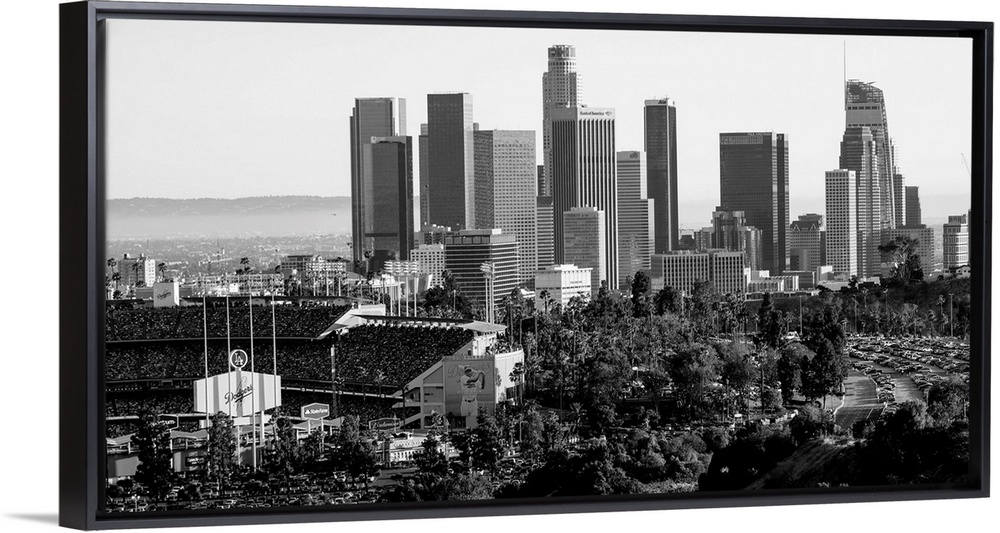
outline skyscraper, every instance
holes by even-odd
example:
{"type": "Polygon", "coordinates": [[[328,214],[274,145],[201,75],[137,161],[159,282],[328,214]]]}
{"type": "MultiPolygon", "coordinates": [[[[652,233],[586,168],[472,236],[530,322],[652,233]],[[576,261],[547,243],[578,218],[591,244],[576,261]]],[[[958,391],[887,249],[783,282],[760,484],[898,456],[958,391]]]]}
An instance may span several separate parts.
{"type": "Polygon", "coordinates": [[[969,228],[967,215],[954,215],[949,217],[949,221],[943,227],[943,269],[952,269],[969,264],[969,228]]]}
{"type": "Polygon", "coordinates": [[[427,124],[420,124],[420,134],[418,138],[419,170],[419,222],[420,228],[429,224],[428,218],[429,214],[429,193],[428,178],[429,174],[428,159],[427,124]]]}
{"type": "Polygon", "coordinates": [[[922,216],[919,194],[919,187],[915,186],[907,186],[905,189],[905,205],[906,209],[905,220],[905,226],[909,228],[914,228],[923,227],[922,216]]]}
{"type": "Polygon", "coordinates": [[[534,131],[479,130],[475,132],[475,199],[476,227],[481,229],[498,228],[516,237],[519,249],[519,279],[522,284],[531,285],[537,268],[537,247],[536,182],[537,172],[534,131]]]}
{"type": "Polygon", "coordinates": [[[763,268],[773,275],[781,274],[787,267],[787,254],[786,231],[789,220],[789,205],[788,142],[784,134],[769,132],[752,132],[748,133],[720,133],[721,210],[730,211],[744,211],[747,224],[761,230],[762,242],[763,268]]]}
{"type": "Polygon", "coordinates": [[[372,137],[371,142],[362,146],[363,175],[364,193],[366,201],[365,217],[362,221],[362,242],[365,250],[373,252],[370,270],[380,270],[386,260],[407,260],[414,243],[412,137],[394,136],[389,137],[372,137]]]}
{"type": "Polygon", "coordinates": [[[841,145],[840,168],[853,171],[857,180],[855,189],[857,196],[855,204],[857,220],[856,226],[858,234],[856,242],[857,247],[858,267],[857,275],[863,278],[879,275],[881,268],[881,255],[878,249],[882,229],[889,229],[882,215],[882,197],[881,182],[878,177],[877,146],[875,139],[868,127],[849,127],[845,132],[841,145]]]}
{"type": "Polygon", "coordinates": [[[537,196],[536,201],[537,223],[537,258],[539,270],[555,264],[554,223],[553,200],[552,196],[537,196]]]}
{"type": "Polygon", "coordinates": [[[540,181],[539,196],[552,196],[551,159],[552,140],[551,135],[551,109],[575,107],[582,105],[580,98],[580,78],[576,70],[576,61],[575,48],[571,45],[553,45],[548,50],[548,67],[542,78],[543,122],[543,171],[540,181]]]}
{"type": "MultiPolygon", "coordinates": [[[[551,170],[553,194],[555,261],[560,264],[570,262],[564,259],[564,213],[575,207],[593,207],[605,213],[606,266],[609,273],[618,273],[618,228],[617,185],[615,142],[615,113],[613,109],[580,107],[565,109],[553,109],[551,113],[552,131],[552,165],[551,170]]],[[[608,278],[608,288],[615,291],[618,287],[617,276],[612,274],[608,278]]]]}
{"type": "Polygon", "coordinates": [[[857,242],[859,233],[857,229],[858,218],[857,213],[857,180],[855,171],[839,169],[825,172],[825,196],[827,233],[826,246],[827,263],[834,267],[834,272],[849,275],[856,275],[859,271],[858,251],[859,247],[857,242]]]}
{"type": "Polygon", "coordinates": [[[645,100],[644,115],[645,148],[648,161],[648,197],[654,201],[654,252],[659,253],[677,249],[679,236],[677,185],[677,153],[676,108],[672,99],[645,100]]]}
{"type": "Polygon", "coordinates": [[[364,260],[364,251],[370,251],[363,241],[366,221],[371,221],[372,198],[371,197],[372,185],[364,181],[366,175],[364,170],[363,147],[371,143],[373,137],[383,137],[406,136],[406,127],[405,98],[357,98],[350,120],[351,164],[352,232],[352,244],[354,261],[364,260]]]}
{"type": "Polygon", "coordinates": [[[790,270],[797,271],[813,271],[817,268],[824,265],[823,260],[825,256],[824,249],[823,216],[818,214],[799,215],[798,220],[790,222],[788,236],[790,270]]]}
{"type": "Polygon", "coordinates": [[[761,231],[754,227],[747,224],[747,220],[744,211],[725,211],[718,207],[712,216],[712,224],[709,242],[703,249],[718,249],[730,251],[744,251],[746,257],[745,262],[747,267],[754,271],[762,270],[763,256],[761,246],[761,231]]]}
{"type": "Polygon", "coordinates": [[[618,277],[619,283],[623,285],[629,276],[634,276],[636,272],[649,270],[650,266],[650,257],[653,252],[653,230],[652,221],[654,210],[654,200],[647,198],[647,166],[644,152],[636,151],[619,151],[617,155],[618,191],[618,211],[619,265],[618,277]]]}
{"type": "Polygon", "coordinates": [[[460,229],[475,228],[474,173],[474,133],[472,95],[465,93],[449,93],[445,94],[429,94],[427,98],[428,111],[427,134],[427,163],[428,223],[460,229]]]}
{"type": "Polygon", "coordinates": [[[602,282],[607,281],[610,289],[610,281],[615,278],[617,272],[607,269],[607,246],[605,233],[606,217],[604,212],[592,207],[575,207],[563,214],[564,222],[563,245],[565,262],[581,268],[591,269],[591,289],[595,295],[602,282]]]}
{"type": "Polygon", "coordinates": [[[473,304],[481,308],[486,308],[487,300],[491,298],[494,308],[498,308],[503,300],[518,284],[518,262],[517,251],[518,247],[515,237],[511,234],[505,234],[499,229],[476,229],[460,231],[444,237],[445,268],[453,275],[463,294],[470,298],[473,304]],[[487,284],[487,277],[482,268],[484,264],[492,264],[493,273],[491,283],[487,284]],[[492,291],[487,289],[491,285],[492,291]]]}
{"type": "Polygon", "coordinates": [[[903,207],[905,202],[902,184],[902,175],[898,172],[893,142],[889,134],[885,100],[883,91],[871,83],[854,80],[847,80],[845,87],[846,128],[868,127],[874,140],[877,163],[877,178],[879,182],[879,196],[875,197],[879,204],[880,222],[877,229],[890,229],[903,224],[902,219],[904,215],[903,207]]]}

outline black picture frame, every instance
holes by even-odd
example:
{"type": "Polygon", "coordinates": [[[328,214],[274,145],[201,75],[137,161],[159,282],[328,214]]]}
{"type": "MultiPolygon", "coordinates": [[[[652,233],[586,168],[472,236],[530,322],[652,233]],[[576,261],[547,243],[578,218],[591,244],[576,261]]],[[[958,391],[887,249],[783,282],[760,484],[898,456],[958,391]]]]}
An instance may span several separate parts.
{"type": "Polygon", "coordinates": [[[461,502],[356,506],[344,509],[320,508],[181,512],[160,516],[109,516],[99,511],[103,460],[103,294],[104,201],[101,179],[101,66],[99,59],[100,21],[111,18],[319,23],[345,23],[646,30],[664,30],[946,37],[971,38],[973,58],[973,150],[969,161],[972,184],[970,267],[974,273],[991,272],[993,24],[989,22],[833,19],[459,10],[229,5],[110,2],[77,2],[60,5],[60,358],[59,521],[62,526],[84,530],[182,526],[236,525],[506,515],[868,502],[989,497],[990,345],[990,276],[973,274],[971,361],[974,369],[970,383],[970,466],[975,482],[963,489],[899,486],[787,491],[727,492],[656,497],[581,498],[572,502],[515,501],[461,502]]]}

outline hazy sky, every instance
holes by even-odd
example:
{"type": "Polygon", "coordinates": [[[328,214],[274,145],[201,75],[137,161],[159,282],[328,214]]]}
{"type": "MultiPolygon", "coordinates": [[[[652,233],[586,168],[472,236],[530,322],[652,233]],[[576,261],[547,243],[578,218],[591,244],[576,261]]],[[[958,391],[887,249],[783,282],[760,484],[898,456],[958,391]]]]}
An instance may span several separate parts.
{"type": "Polygon", "coordinates": [[[719,198],[719,132],[776,131],[789,138],[791,215],[824,211],[823,173],[838,166],[839,144],[844,128],[843,91],[845,42],[848,77],[873,82],[885,92],[889,125],[907,185],[919,185],[924,218],[939,218],[969,210],[971,183],[961,156],[971,157],[971,41],[950,39],[512,29],[112,20],[107,28],[107,194],[109,198],[150,197],[186,198],[285,195],[347,196],[350,190],[349,119],[355,97],[394,96],[407,98],[407,134],[416,136],[426,117],[426,94],[434,92],[467,92],[473,95],[475,120],[482,129],[541,129],[541,76],[547,67],[546,48],[554,43],[575,45],[585,105],[616,108],[617,150],[642,150],[642,101],[667,96],[677,101],[680,221],[685,228],[706,225],[719,198]]]}

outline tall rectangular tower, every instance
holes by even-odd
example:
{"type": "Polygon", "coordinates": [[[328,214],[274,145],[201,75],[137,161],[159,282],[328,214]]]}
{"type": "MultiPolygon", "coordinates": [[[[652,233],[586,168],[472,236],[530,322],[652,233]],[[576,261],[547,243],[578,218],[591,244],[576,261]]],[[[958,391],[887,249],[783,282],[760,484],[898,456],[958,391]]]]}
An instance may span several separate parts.
{"type": "Polygon", "coordinates": [[[475,227],[474,175],[474,135],[472,95],[465,93],[450,93],[446,94],[429,94],[427,98],[428,111],[427,134],[427,160],[428,223],[460,229],[470,229],[475,227]]]}
{"type": "Polygon", "coordinates": [[[875,276],[881,273],[881,255],[878,249],[883,229],[889,229],[884,223],[881,181],[879,177],[878,153],[876,140],[869,128],[865,127],[850,127],[845,131],[841,145],[840,168],[853,171],[856,178],[856,196],[858,263],[857,276],[864,278],[875,276]]]}
{"type": "Polygon", "coordinates": [[[654,253],[662,253],[678,249],[679,232],[677,186],[677,151],[676,106],[672,100],[664,98],[655,100],[646,100],[644,110],[644,131],[648,173],[648,190],[647,197],[654,200],[654,216],[653,220],[654,240],[654,253]]]}
{"type": "Polygon", "coordinates": [[[789,225],[788,239],[789,247],[790,269],[797,271],[812,271],[823,265],[822,261],[824,257],[822,248],[823,230],[823,216],[818,214],[806,214],[800,216],[789,225]]]}
{"type": "Polygon", "coordinates": [[[553,200],[551,196],[538,196],[536,200],[537,224],[537,260],[540,270],[555,264],[554,223],[553,200]]]}
{"type": "Polygon", "coordinates": [[[746,133],[720,133],[721,209],[727,211],[744,211],[747,225],[755,227],[761,231],[763,267],[774,275],[781,274],[787,267],[787,253],[786,232],[789,217],[788,170],[788,143],[785,134],[770,132],[750,132],[746,133]]]}
{"type": "Polygon", "coordinates": [[[592,207],[575,207],[563,214],[564,224],[563,246],[565,263],[591,269],[591,291],[595,295],[603,282],[609,282],[616,277],[616,271],[610,271],[607,266],[607,247],[604,230],[606,223],[606,217],[604,212],[592,207]]]}
{"type": "Polygon", "coordinates": [[[551,117],[551,109],[576,107],[582,104],[580,97],[580,78],[577,72],[575,48],[571,45],[554,45],[548,48],[548,58],[547,71],[542,75],[543,124],[543,170],[539,182],[539,196],[552,196],[551,162],[552,158],[551,117]]]}
{"type": "Polygon", "coordinates": [[[519,279],[522,284],[531,285],[537,268],[537,245],[536,182],[537,174],[535,136],[535,131],[480,130],[475,132],[475,199],[476,227],[483,229],[499,228],[516,237],[519,249],[519,279]]]}
{"type": "Polygon", "coordinates": [[[905,226],[909,228],[916,228],[923,227],[921,207],[920,203],[918,186],[907,186],[905,189],[905,205],[906,209],[905,220],[905,226]]]}
{"type": "Polygon", "coordinates": [[[407,260],[414,243],[412,137],[394,136],[389,137],[372,137],[371,143],[364,145],[362,150],[365,191],[368,207],[365,211],[365,218],[362,222],[362,241],[364,249],[372,252],[371,270],[379,270],[386,260],[407,260]]]}
{"type": "Polygon", "coordinates": [[[826,171],[825,178],[826,232],[826,262],[833,266],[835,272],[853,276],[859,273],[857,215],[857,180],[855,171],[842,169],[826,171]]]}
{"type": "MultiPolygon", "coordinates": [[[[609,273],[618,273],[618,222],[616,156],[615,147],[615,114],[614,109],[580,107],[564,109],[553,109],[551,114],[552,128],[552,171],[555,257],[556,263],[564,263],[564,213],[575,207],[592,207],[605,212],[606,266],[609,273]]],[[[609,275],[608,288],[615,291],[618,287],[617,275],[609,275]]]]}
{"type": "Polygon", "coordinates": [[[653,253],[653,244],[654,234],[652,222],[654,214],[654,201],[647,197],[647,166],[644,152],[636,151],[619,151],[617,155],[618,191],[618,207],[619,267],[618,276],[619,282],[622,287],[629,276],[633,276],[639,271],[647,271],[650,267],[650,258],[653,253]]]}
{"type": "Polygon", "coordinates": [[[365,232],[364,226],[366,222],[371,220],[371,210],[373,200],[371,196],[372,184],[364,182],[365,174],[363,155],[363,147],[371,143],[374,137],[406,136],[405,98],[378,97],[376,98],[357,98],[350,119],[352,220],[352,244],[354,261],[362,261],[366,250],[363,240],[365,232]]]}

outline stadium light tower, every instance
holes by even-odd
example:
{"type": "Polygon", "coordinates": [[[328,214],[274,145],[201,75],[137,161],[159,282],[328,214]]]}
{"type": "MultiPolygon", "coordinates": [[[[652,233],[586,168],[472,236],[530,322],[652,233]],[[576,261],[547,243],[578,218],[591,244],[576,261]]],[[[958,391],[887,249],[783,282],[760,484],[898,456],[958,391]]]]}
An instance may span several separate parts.
{"type": "Polygon", "coordinates": [[[496,264],[492,262],[485,262],[480,265],[480,269],[484,274],[486,282],[486,322],[495,323],[494,311],[493,290],[493,280],[496,273],[496,264]]]}

